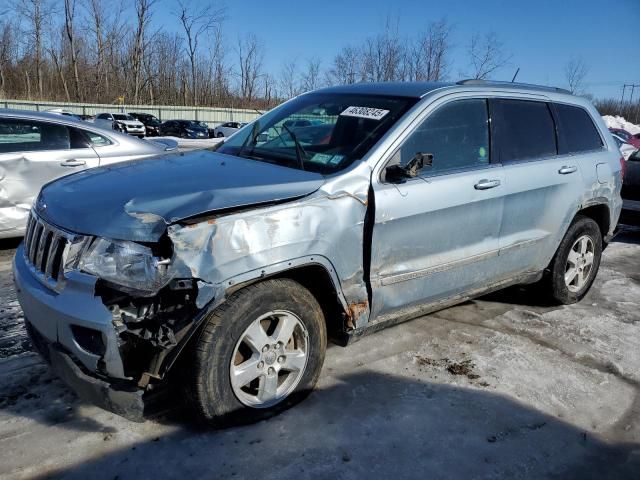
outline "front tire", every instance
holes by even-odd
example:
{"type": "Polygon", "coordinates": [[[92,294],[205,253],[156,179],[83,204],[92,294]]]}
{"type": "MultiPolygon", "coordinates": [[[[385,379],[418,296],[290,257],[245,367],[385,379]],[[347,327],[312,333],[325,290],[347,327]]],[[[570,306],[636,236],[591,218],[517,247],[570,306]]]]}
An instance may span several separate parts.
{"type": "Polygon", "coordinates": [[[602,234],[597,223],[591,218],[580,215],[575,218],[564,237],[551,263],[546,281],[547,287],[553,299],[562,304],[570,304],[578,302],[586,295],[593,283],[600,265],[602,250],[602,234]]]}
{"type": "Polygon", "coordinates": [[[206,422],[220,426],[255,422],[278,413],[300,402],[311,392],[318,380],[324,359],[327,339],[323,313],[314,296],[297,282],[287,279],[273,279],[247,287],[233,294],[208,317],[195,348],[195,363],[191,380],[191,398],[197,414],[206,422]]]}
{"type": "Polygon", "coordinates": [[[224,134],[222,132],[218,132],[216,136],[218,137],[216,138],[224,138],[224,134]]]}

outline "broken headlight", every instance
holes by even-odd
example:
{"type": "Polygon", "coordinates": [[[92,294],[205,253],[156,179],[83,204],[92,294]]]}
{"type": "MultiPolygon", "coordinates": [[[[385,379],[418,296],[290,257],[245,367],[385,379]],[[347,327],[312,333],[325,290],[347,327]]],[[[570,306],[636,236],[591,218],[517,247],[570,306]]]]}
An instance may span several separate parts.
{"type": "Polygon", "coordinates": [[[170,268],[167,261],[154,256],[150,248],[133,242],[110,240],[96,237],[83,254],[78,265],[79,269],[96,276],[106,281],[134,291],[149,294],[155,293],[171,280],[170,268]]]}

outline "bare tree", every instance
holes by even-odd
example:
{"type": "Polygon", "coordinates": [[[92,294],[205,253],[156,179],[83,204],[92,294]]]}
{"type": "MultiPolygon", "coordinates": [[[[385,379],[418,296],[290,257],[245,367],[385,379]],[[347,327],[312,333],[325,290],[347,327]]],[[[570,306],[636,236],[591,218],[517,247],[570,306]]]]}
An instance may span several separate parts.
{"type": "Polygon", "coordinates": [[[430,24],[427,30],[422,35],[418,37],[414,45],[407,54],[408,64],[408,79],[416,81],[439,81],[444,79],[448,73],[449,67],[449,57],[452,46],[450,40],[453,28],[445,19],[430,24]]]}
{"type": "Polygon", "coordinates": [[[53,62],[58,76],[64,92],[66,101],[71,102],[71,97],[68,86],[68,82],[65,73],[65,65],[66,61],[65,54],[64,33],[53,30],[51,32],[51,39],[48,43],[48,51],[53,62]]]}
{"type": "Polygon", "coordinates": [[[298,78],[299,74],[298,72],[297,59],[293,58],[283,64],[280,74],[280,78],[279,82],[281,95],[287,100],[296,96],[300,93],[300,88],[298,78]]]}
{"type": "Polygon", "coordinates": [[[25,33],[30,42],[30,50],[32,53],[34,61],[36,81],[39,98],[43,98],[44,94],[43,73],[43,68],[44,60],[43,55],[45,47],[44,42],[45,38],[45,24],[49,14],[49,6],[45,0],[18,0],[17,11],[24,21],[25,25],[25,33]]]}
{"type": "Polygon", "coordinates": [[[321,61],[318,57],[313,57],[308,59],[306,63],[306,70],[303,72],[301,81],[302,91],[309,91],[314,90],[320,87],[321,81],[321,61]]]}
{"type": "Polygon", "coordinates": [[[584,94],[584,81],[589,72],[589,68],[582,58],[574,57],[566,64],[564,69],[566,82],[567,82],[569,89],[573,94],[584,94]]]}
{"type": "Polygon", "coordinates": [[[238,59],[240,86],[240,97],[247,103],[251,102],[256,96],[258,89],[258,81],[263,75],[264,50],[262,45],[252,33],[243,38],[238,38],[238,59]]]}
{"type": "Polygon", "coordinates": [[[130,58],[132,66],[133,80],[134,90],[133,95],[134,103],[138,104],[142,84],[143,64],[143,60],[149,40],[149,34],[148,30],[152,15],[152,9],[157,0],[135,0],[136,24],[135,30],[133,36],[133,45],[130,58]]]}
{"type": "Polygon", "coordinates": [[[186,49],[190,65],[192,97],[193,105],[198,105],[197,65],[198,59],[199,46],[204,36],[211,34],[217,28],[218,28],[224,17],[225,12],[224,8],[215,8],[213,4],[205,3],[198,6],[179,0],[179,9],[176,15],[179,20],[185,35],[186,49]]]}
{"type": "Polygon", "coordinates": [[[327,83],[331,85],[334,84],[353,84],[361,80],[361,59],[362,57],[358,48],[351,46],[345,46],[334,58],[332,68],[327,72],[327,83]]]}
{"type": "Polygon", "coordinates": [[[399,80],[401,66],[404,54],[403,44],[400,39],[398,33],[398,21],[394,23],[391,18],[387,18],[384,32],[373,37],[366,39],[363,48],[363,55],[362,72],[365,80],[376,82],[399,80]]]}
{"type": "Polygon", "coordinates": [[[473,34],[468,48],[469,64],[471,71],[470,76],[475,79],[486,79],[496,71],[508,64],[511,58],[510,54],[506,52],[502,43],[496,33],[492,32],[488,32],[483,35],[478,33],[473,34]]]}
{"type": "Polygon", "coordinates": [[[8,73],[13,60],[15,49],[14,29],[12,24],[8,22],[1,22],[0,25],[0,96],[4,96],[8,85],[8,73]]]}
{"type": "Polygon", "coordinates": [[[73,75],[75,100],[80,101],[83,99],[80,87],[80,81],[78,63],[78,47],[74,30],[75,22],[76,0],[64,0],[64,8],[65,18],[64,27],[69,49],[69,53],[73,75]]]}

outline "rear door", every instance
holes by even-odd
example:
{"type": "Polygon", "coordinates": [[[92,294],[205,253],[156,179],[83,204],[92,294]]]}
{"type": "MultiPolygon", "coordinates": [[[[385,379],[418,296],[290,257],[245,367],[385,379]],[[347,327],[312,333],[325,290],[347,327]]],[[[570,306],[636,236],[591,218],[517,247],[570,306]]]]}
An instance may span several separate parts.
{"type": "Polygon", "coordinates": [[[98,166],[99,159],[86,137],[73,127],[47,122],[0,117],[0,236],[7,236],[7,232],[16,229],[20,231],[24,228],[29,209],[44,184],[56,178],[88,168],[98,166]]]}
{"type": "Polygon", "coordinates": [[[491,103],[496,153],[504,167],[505,181],[505,198],[503,219],[500,235],[500,258],[506,272],[510,274],[531,273],[540,271],[546,267],[579,207],[582,197],[583,182],[579,159],[571,155],[559,155],[558,133],[551,104],[543,100],[495,99],[491,103]]]}
{"type": "Polygon", "coordinates": [[[485,285],[499,276],[498,254],[499,234],[503,208],[504,178],[501,166],[491,161],[487,100],[482,98],[468,98],[449,101],[437,107],[408,136],[392,156],[389,164],[405,164],[419,153],[433,155],[432,166],[423,168],[418,177],[399,182],[380,178],[372,181],[375,198],[375,215],[371,245],[372,318],[377,321],[406,312],[418,310],[423,306],[485,285]]]}

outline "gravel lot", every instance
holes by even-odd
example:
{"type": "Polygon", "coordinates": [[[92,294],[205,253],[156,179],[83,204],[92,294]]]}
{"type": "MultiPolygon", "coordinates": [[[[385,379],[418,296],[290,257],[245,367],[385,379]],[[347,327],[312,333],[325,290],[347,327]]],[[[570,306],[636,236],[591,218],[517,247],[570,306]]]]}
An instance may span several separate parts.
{"type": "Polygon", "coordinates": [[[215,431],[199,430],[182,411],[174,411],[138,425],[78,401],[29,349],[11,282],[10,260],[16,244],[3,243],[0,252],[0,478],[68,478],[129,479],[192,476],[196,478],[347,478],[612,478],[639,478],[640,466],[640,229],[629,229],[606,249],[600,273],[590,294],[579,304],[564,308],[545,304],[530,291],[513,288],[382,331],[346,348],[330,347],[319,387],[303,404],[275,418],[252,426],[215,431]]]}

